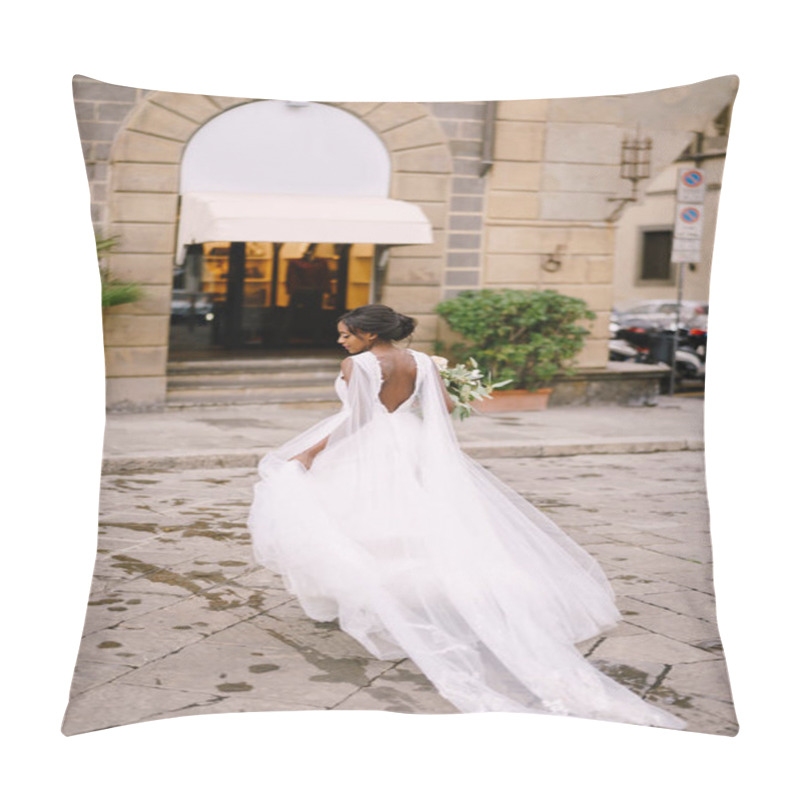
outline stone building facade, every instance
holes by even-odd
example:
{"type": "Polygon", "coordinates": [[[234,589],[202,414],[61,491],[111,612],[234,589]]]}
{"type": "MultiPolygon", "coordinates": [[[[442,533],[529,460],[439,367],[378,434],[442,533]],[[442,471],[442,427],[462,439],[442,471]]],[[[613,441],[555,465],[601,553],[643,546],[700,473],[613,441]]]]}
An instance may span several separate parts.
{"type": "MultiPolygon", "coordinates": [[[[607,364],[608,317],[613,303],[617,222],[608,221],[615,200],[628,192],[619,170],[621,140],[637,128],[653,138],[652,175],[658,175],[687,147],[697,129],[703,129],[734,98],[736,78],[721,78],[689,86],[635,95],[547,100],[404,103],[354,102],[330,103],[358,118],[380,137],[391,158],[391,198],[412,202],[423,210],[433,229],[432,244],[398,246],[391,251],[381,297],[383,302],[419,319],[413,346],[431,352],[435,340],[447,338],[446,326],[433,310],[437,303],[467,288],[549,288],[585,300],[597,316],[578,365],[601,371],[607,364]]],[[[181,160],[187,142],[207,121],[253,99],[182,94],[111,85],[76,75],[73,85],[78,126],[90,186],[92,219],[97,232],[121,237],[109,265],[116,279],[141,283],[147,292],[141,301],[108,309],[104,321],[108,406],[153,406],[165,401],[171,294],[175,258],[181,160]]]]}

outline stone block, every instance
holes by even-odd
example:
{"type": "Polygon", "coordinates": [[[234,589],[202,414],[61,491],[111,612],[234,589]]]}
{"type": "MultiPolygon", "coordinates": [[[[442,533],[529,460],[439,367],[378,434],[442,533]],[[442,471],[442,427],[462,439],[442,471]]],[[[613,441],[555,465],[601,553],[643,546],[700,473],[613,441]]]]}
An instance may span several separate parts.
{"type": "Polygon", "coordinates": [[[445,227],[447,214],[447,208],[444,202],[439,203],[427,202],[421,202],[416,204],[423,211],[434,229],[441,229],[445,227]]]}
{"type": "Polygon", "coordinates": [[[583,348],[576,359],[576,366],[583,368],[602,368],[606,366],[608,362],[608,344],[606,339],[600,340],[589,339],[585,343],[583,348]]]}
{"type": "Polygon", "coordinates": [[[166,374],[166,366],[168,347],[105,347],[105,368],[107,377],[162,376],[166,374]]]}
{"type": "Polygon", "coordinates": [[[483,208],[483,197],[471,195],[469,196],[459,196],[453,195],[450,201],[450,210],[457,212],[481,212],[483,208]]]}
{"type": "Polygon", "coordinates": [[[612,125],[568,123],[547,123],[544,139],[544,160],[551,162],[561,162],[618,165],[620,159],[622,132],[618,127],[612,125]]]}
{"type": "Polygon", "coordinates": [[[172,111],[149,102],[139,108],[129,124],[129,130],[152,134],[176,140],[185,141],[197,130],[198,126],[196,122],[187,119],[172,111]]]}
{"type": "Polygon", "coordinates": [[[100,121],[106,121],[121,122],[134,107],[134,104],[128,103],[119,103],[105,102],[98,104],[98,116],[100,121]]]}
{"type": "Polygon", "coordinates": [[[481,244],[481,238],[479,234],[451,234],[448,238],[448,249],[478,249],[481,244]]]}
{"type": "Polygon", "coordinates": [[[116,192],[113,196],[110,208],[110,218],[112,222],[137,222],[141,223],[152,222],[174,222],[177,216],[178,194],[116,192]]]}
{"type": "Polygon", "coordinates": [[[580,324],[590,328],[590,339],[601,339],[605,342],[610,336],[609,329],[610,311],[598,311],[595,320],[588,322],[584,321],[580,324]]]}
{"type": "Polygon", "coordinates": [[[458,124],[458,137],[461,139],[468,140],[472,139],[482,141],[484,136],[484,123],[475,121],[460,121],[458,124]]]}
{"type": "Polygon", "coordinates": [[[540,189],[542,164],[506,161],[496,161],[490,172],[490,185],[493,190],[528,190],[535,191],[540,189]]]}
{"type": "Polygon", "coordinates": [[[346,102],[342,103],[333,103],[331,104],[352,114],[360,118],[366,117],[371,112],[376,109],[382,103],[372,102],[346,102]]]}
{"type": "Polygon", "coordinates": [[[162,224],[114,223],[112,227],[111,234],[120,236],[118,252],[123,253],[157,253],[174,254],[175,245],[176,225],[162,224]]]}
{"type": "Polygon", "coordinates": [[[498,101],[496,109],[496,120],[521,121],[537,121],[542,122],[547,119],[548,103],[551,101],[539,99],[541,100],[510,100],[498,101]]]}
{"type": "Polygon", "coordinates": [[[539,215],[539,198],[537,193],[521,191],[490,191],[487,205],[488,217],[504,219],[537,219],[539,215]]]}
{"type": "Polygon", "coordinates": [[[419,350],[419,346],[415,343],[418,341],[433,341],[436,337],[439,319],[438,315],[432,314],[415,314],[414,318],[418,322],[413,334],[412,347],[419,350]]]}
{"type": "Polygon", "coordinates": [[[438,124],[432,118],[427,117],[411,121],[383,133],[383,141],[390,150],[396,151],[436,144],[444,143],[444,137],[438,124]]]}
{"type": "Polygon", "coordinates": [[[397,256],[393,256],[390,260],[388,267],[387,282],[393,285],[439,285],[442,273],[442,263],[440,258],[416,258],[397,256]]]}
{"type": "Polygon", "coordinates": [[[487,252],[494,253],[538,253],[549,254],[554,252],[558,246],[566,247],[569,240],[571,231],[565,227],[558,227],[550,228],[527,226],[504,226],[487,224],[487,252]]]}
{"type": "Polygon", "coordinates": [[[456,158],[453,162],[453,170],[454,174],[469,177],[481,177],[481,163],[479,159],[471,158],[456,158]]]}
{"type": "Polygon", "coordinates": [[[111,185],[114,190],[129,192],[178,192],[180,179],[180,168],[178,164],[139,164],[117,163],[111,166],[111,185]]]}
{"type": "Polygon", "coordinates": [[[152,103],[170,110],[190,119],[197,123],[204,123],[220,113],[220,108],[207,97],[203,95],[199,95],[165,92],[160,92],[148,98],[152,103]]]}
{"type": "Polygon", "coordinates": [[[429,172],[442,173],[448,173],[452,171],[453,162],[448,147],[442,144],[426,147],[393,154],[393,165],[395,169],[405,172],[412,172],[425,173],[429,172]]]}
{"type": "Polygon", "coordinates": [[[99,141],[112,142],[119,127],[119,123],[115,122],[85,121],[78,120],[78,127],[81,139],[89,141],[99,141]]]}
{"type": "Polygon", "coordinates": [[[457,287],[464,287],[477,288],[480,284],[480,272],[477,270],[465,270],[446,270],[444,283],[448,288],[457,287]]]}
{"type": "Polygon", "coordinates": [[[73,93],[76,100],[105,100],[134,102],[136,98],[136,88],[103,83],[78,76],[73,81],[73,93]]]}
{"type": "Polygon", "coordinates": [[[605,193],[573,192],[540,192],[541,219],[546,220],[584,221],[604,221],[614,207],[608,200],[609,195],[605,193]]]}
{"type": "Polygon", "coordinates": [[[494,159],[508,161],[536,162],[542,160],[545,124],[533,122],[497,121],[495,131],[494,159]]]}
{"type": "Polygon", "coordinates": [[[100,181],[106,181],[108,177],[108,164],[101,164],[91,163],[93,164],[86,164],[87,178],[89,182],[100,181]]]}
{"type": "MultiPolygon", "coordinates": [[[[483,145],[481,141],[469,140],[455,140],[450,141],[449,145],[451,153],[456,157],[465,157],[480,158],[483,150],[483,145]]],[[[451,135],[455,136],[455,132],[451,135]]],[[[443,126],[447,123],[442,123],[443,126]]]]}
{"type": "Polygon", "coordinates": [[[166,396],[166,376],[162,377],[111,377],[106,379],[106,407],[111,409],[116,408],[129,408],[157,406],[164,403],[166,396]]]}
{"type": "Polygon", "coordinates": [[[548,287],[568,296],[584,300],[587,302],[589,308],[594,311],[609,311],[613,303],[613,286],[569,284],[555,284],[548,287]]]}
{"type": "Polygon", "coordinates": [[[485,184],[483,179],[472,177],[455,177],[453,180],[453,194],[478,195],[483,195],[485,184]]]}
{"type": "Polygon", "coordinates": [[[609,226],[585,227],[574,227],[569,232],[569,252],[575,254],[608,255],[613,255],[615,236],[613,227],[609,226]]]}
{"type": "Polygon", "coordinates": [[[540,257],[536,255],[526,254],[511,254],[507,255],[491,254],[486,256],[485,279],[487,283],[500,284],[533,284],[538,282],[540,257]]]}
{"type": "Polygon", "coordinates": [[[480,254],[477,252],[452,252],[447,255],[446,263],[447,267],[478,267],[480,264],[480,254]]]}
{"type": "Polygon", "coordinates": [[[109,160],[111,151],[112,143],[110,142],[93,142],[91,149],[91,158],[96,161],[105,162],[109,160]]]}
{"type": "Polygon", "coordinates": [[[609,196],[622,193],[629,186],[620,178],[618,165],[575,164],[553,163],[548,163],[542,164],[541,187],[542,191],[551,192],[590,192],[605,193],[609,196]]]}
{"type": "Polygon", "coordinates": [[[614,261],[612,257],[608,256],[603,256],[597,257],[591,256],[587,258],[588,268],[587,280],[591,283],[612,283],[614,278],[614,261]]]}
{"type": "Polygon", "coordinates": [[[458,122],[454,120],[440,120],[438,122],[445,137],[451,140],[451,141],[457,139],[458,135],[458,122]]]}
{"type": "Polygon", "coordinates": [[[78,101],[74,103],[77,121],[92,121],[98,119],[96,112],[97,104],[92,102],[82,102],[78,101]]]}
{"type": "Polygon", "coordinates": [[[100,204],[105,203],[107,198],[107,187],[105,183],[101,182],[92,182],[90,185],[91,202],[93,203],[100,204]]]}
{"type": "Polygon", "coordinates": [[[133,346],[168,346],[169,320],[168,315],[150,316],[123,314],[105,314],[103,318],[104,347],[133,346]]]}
{"type": "Polygon", "coordinates": [[[383,303],[403,313],[413,316],[419,313],[433,313],[435,306],[441,301],[441,288],[437,286],[428,287],[416,286],[399,286],[385,285],[383,293],[383,303]]]}
{"type": "Polygon", "coordinates": [[[117,279],[124,282],[135,282],[145,284],[156,284],[171,285],[173,277],[173,260],[170,254],[128,254],[114,253],[109,258],[109,266],[113,276],[117,279]]]}
{"type": "Polygon", "coordinates": [[[227,110],[231,108],[251,102],[253,100],[249,98],[242,98],[218,96],[205,96],[222,110],[227,110]]]}
{"type": "Polygon", "coordinates": [[[598,97],[550,99],[548,109],[548,120],[552,122],[607,123],[620,124],[623,120],[623,114],[625,98],[612,96],[602,96],[598,97]]]}
{"type": "Polygon", "coordinates": [[[392,178],[392,198],[411,201],[446,201],[448,194],[448,177],[434,174],[395,173],[392,178]]]}
{"type": "Polygon", "coordinates": [[[483,219],[481,215],[458,214],[451,214],[449,220],[449,228],[453,231],[477,231],[481,230],[483,223],[483,219]]]}
{"type": "Polygon", "coordinates": [[[126,130],[120,133],[114,147],[114,161],[180,164],[184,146],[183,142],[174,141],[138,132],[126,130]]]}
{"type": "Polygon", "coordinates": [[[387,131],[416,120],[429,117],[429,111],[420,103],[387,102],[380,104],[364,116],[363,120],[375,130],[379,132],[387,131]]]}
{"type": "Polygon", "coordinates": [[[483,120],[485,111],[485,103],[481,102],[435,102],[430,105],[434,113],[437,117],[449,119],[483,120]]]}
{"type": "Polygon", "coordinates": [[[105,314],[109,316],[124,315],[169,315],[172,289],[171,284],[151,285],[143,286],[142,298],[135,302],[110,307],[105,310],[105,314]]]}

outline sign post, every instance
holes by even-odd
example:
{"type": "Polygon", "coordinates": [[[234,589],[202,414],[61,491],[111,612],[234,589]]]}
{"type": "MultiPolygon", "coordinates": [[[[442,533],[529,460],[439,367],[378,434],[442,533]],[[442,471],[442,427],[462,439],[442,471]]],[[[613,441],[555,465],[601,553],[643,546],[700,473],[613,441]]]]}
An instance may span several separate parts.
{"type": "Polygon", "coordinates": [[[699,262],[701,255],[702,231],[704,216],[704,205],[706,183],[704,171],[697,168],[681,168],[678,173],[676,200],[676,212],[672,244],[671,263],[678,265],[678,291],[675,321],[675,330],[672,337],[670,387],[670,396],[674,396],[675,386],[676,358],[678,335],[681,322],[684,277],[686,264],[699,262]]]}

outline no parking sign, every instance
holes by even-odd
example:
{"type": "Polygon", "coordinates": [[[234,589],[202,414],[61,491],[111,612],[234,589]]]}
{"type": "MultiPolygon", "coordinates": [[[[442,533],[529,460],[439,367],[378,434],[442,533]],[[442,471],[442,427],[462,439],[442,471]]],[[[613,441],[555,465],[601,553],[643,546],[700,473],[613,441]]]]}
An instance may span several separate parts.
{"type": "Polygon", "coordinates": [[[690,263],[698,262],[701,257],[701,243],[704,212],[703,207],[706,184],[704,171],[697,168],[681,168],[678,173],[678,177],[676,197],[677,201],[671,261],[690,263]]]}
{"type": "Polygon", "coordinates": [[[679,174],[677,194],[677,200],[679,204],[701,204],[704,202],[705,188],[705,176],[702,170],[695,168],[681,170],[679,174]]]}

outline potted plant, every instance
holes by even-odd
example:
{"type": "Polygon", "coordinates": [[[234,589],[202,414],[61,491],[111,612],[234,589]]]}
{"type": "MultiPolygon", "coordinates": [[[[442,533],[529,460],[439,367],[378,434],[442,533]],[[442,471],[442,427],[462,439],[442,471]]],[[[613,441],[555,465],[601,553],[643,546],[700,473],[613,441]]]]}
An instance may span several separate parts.
{"type": "Polygon", "coordinates": [[[582,348],[590,330],[578,324],[581,319],[592,320],[596,316],[583,300],[566,296],[552,290],[541,291],[508,289],[498,290],[466,290],[454,298],[439,303],[435,309],[453,331],[462,335],[466,341],[454,343],[451,348],[456,358],[471,356],[498,381],[510,381],[507,389],[494,392],[492,398],[481,402],[480,409],[493,411],[544,408],[556,377],[560,374],[568,375],[574,373],[573,360],[582,348]]]}

